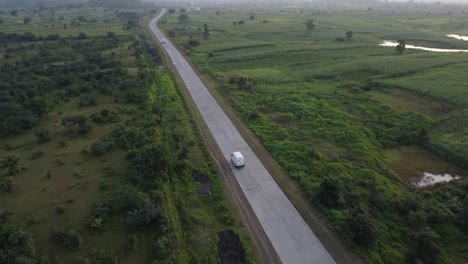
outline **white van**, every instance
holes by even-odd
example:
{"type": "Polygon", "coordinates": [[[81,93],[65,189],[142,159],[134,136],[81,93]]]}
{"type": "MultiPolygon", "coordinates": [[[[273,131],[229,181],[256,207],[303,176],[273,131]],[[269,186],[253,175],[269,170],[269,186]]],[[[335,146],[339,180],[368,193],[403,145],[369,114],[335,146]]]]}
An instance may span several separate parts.
{"type": "Polygon", "coordinates": [[[231,160],[235,167],[237,168],[244,167],[245,165],[245,159],[241,152],[233,152],[231,155],[231,160]]]}

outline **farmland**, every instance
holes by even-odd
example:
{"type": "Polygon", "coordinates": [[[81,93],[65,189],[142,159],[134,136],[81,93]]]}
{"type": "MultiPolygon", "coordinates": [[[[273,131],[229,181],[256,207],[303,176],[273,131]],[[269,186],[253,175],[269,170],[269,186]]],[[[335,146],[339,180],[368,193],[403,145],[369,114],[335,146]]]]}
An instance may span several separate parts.
{"type": "Polygon", "coordinates": [[[234,246],[237,262],[250,263],[252,258],[247,241],[225,198],[221,181],[169,70],[163,67],[163,59],[145,28],[146,23],[156,11],[140,7],[115,9],[81,5],[64,9],[20,10],[16,14],[1,12],[0,32],[0,263],[210,263],[225,262],[232,258],[234,246]]]}
{"type": "Polygon", "coordinates": [[[285,170],[292,181],[296,182],[311,205],[317,208],[354,251],[370,263],[466,263],[468,214],[467,179],[468,152],[467,115],[468,107],[465,69],[468,58],[467,53],[438,53],[405,49],[403,53],[378,45],[385,40],[405,40],[407,44],[449,49],[468,49],[468,42],[444,37],[448,34],[468,35],[468,30],[459,26],[468,20],[464,15],[393,14],[373,12],[366,10],[337,10],[257,9],[243,9],[232,7],[180,13],[176,8],[161,24],[171,38],[215,87],[273,157],[285,170]],[[462,176],[459,180],[420,189],[413,185],[424,172],[445,173],[462,176]]]}

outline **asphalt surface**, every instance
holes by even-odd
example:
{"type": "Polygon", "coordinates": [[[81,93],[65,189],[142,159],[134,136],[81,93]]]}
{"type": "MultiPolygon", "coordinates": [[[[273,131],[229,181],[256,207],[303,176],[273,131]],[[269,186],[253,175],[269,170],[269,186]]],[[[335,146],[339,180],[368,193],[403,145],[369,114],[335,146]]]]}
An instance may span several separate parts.
{"type": "Polygon", "coordinates": [[[272,244],[281,261],[286,264],[303,264],[307,263],[314,264],[325,264],[336,263],[309,227],[266,169],[251,149],[228,117],[212,96],[190,65],[174,46],[159,30],[156,26],[156,22],[163,16],[167,10],[163,9],[160,14],[150,22],[150,29],[156,37],[162,44],[180,75],[187,88],[224,156],[230,166],[237,181],[244,193],[246,198],[272,244]],[[246,166],[240,169],[235,168],[230,161],[230,154],[235,151],[240,151],[246,159],[246,166]]]}

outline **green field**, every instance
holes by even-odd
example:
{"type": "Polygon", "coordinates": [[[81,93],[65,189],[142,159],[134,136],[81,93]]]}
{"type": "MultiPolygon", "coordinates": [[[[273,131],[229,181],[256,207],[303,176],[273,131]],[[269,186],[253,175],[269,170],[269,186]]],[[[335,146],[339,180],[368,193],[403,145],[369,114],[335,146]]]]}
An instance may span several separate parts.
{"type": "Polygon", "coordinates": [[[215,263],[226,261],[226,246],[237,246],[237,257],[243,264],[252,262],[245,235],[239,233],[240,225],[233,215],[224,195],[222,183],[170,72],[162,66],[163,59],[145,26],[154,13],[139,9],[120,9],[88,8],[84,6],[68,9],[47,9],[33,17],[29,24],[23,24],[23,16],[31,15],[33,11],[20,11],[16,17],[4,12],[0,17],[4,23],[0,27],[0,263],[215,263]],[[222,240],[219,235],[226,231],[234,241],[222,240]],[[137,19],[130,18],[128,14],[140,14],[137,19]],[[79,25],[71,21],[83,20],[79,25]]]}
{"type": "Polygon", "coordinates": [[[276,160],[301,187],[303,192],[312,205],[319,209],[333,227],[352,248],[369,263],[467,263],[468,189],[468,140],[467,127],[468,95],[466,69],[468,53],[435,53],[406,49],[401,55],[392,48],[377,46],[385,40],[405,40],[407,44],[441,48],[468,49],[468,42],[447,38],[446,34],[468,35],[468,30],[459,25],[467,18],[462,15],[425,15],[419,14],[391,15],[377,12],[305,10],[302,14],[293,9],[244,9],[228,7],[216,9],[206,8],[198,12],[187,12],[188,20],[181,22],[178,12],[168,16],[161,25],[185,54],[215,83],[218,91],[255,134],[276,160]],[[413,184],[423,172],[448,173],[463,176],[460,180],[423,189],[416,189],[413,184]],[[315,26],[310,31],[306,27],[306,22],[311,19],[315,26]],[[349,31],[354,32],[350,38],[345,33],[349,31]]]}

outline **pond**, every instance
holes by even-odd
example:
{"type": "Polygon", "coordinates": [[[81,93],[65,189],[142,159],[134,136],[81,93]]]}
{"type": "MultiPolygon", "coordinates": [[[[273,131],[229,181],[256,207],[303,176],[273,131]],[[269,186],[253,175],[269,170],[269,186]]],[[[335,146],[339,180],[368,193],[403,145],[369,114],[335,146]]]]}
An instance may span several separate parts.
{"type": "Polygon", "coordinates": [[[468,36],[464,36],[453,34],[447,34],[449,35],[445,35],[450,38],[454,38],[459,40],[468,41],[468,36]]]}
{"type": "MultiPolygon", "coordinates": [[[[435,48],[431,48],[420,46],[408,45],[407,43],[406,48],[407,49],[412,49],[428,51],[437,52],[468,52],[468,50],[458,49],[445,49],[435,48]]],[[[387,47],[396,47],[399,43],[395,41],[385,41],[381,44],[379,44],[380,46],[387,47]]]]}
{"type": "Polygon", "coordinates": [[[447,173],[443,174],[434,174],[426,172],[424,172],[424,176],[421,178],[419,182],[415,183],[416,186],[420,188],[431,186],[437,183],[448,182],[455,180],[462,178],[461,177],[457,175],[453,175],[453,176],[447,173]]]}

